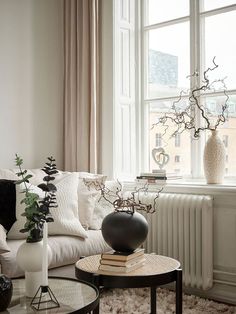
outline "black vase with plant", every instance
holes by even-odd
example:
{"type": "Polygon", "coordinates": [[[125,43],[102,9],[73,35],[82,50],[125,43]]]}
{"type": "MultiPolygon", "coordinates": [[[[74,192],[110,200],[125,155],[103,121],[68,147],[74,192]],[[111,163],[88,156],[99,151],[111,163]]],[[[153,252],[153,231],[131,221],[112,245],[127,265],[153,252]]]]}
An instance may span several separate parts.
{"type": "Polygon", "coordinates": [[[22,170],[23,159],[16,154],[15,160],[16,164],[19,168],[17,175],[20,179],[15,184],[24,184],[24,189],[25,197],[22,201],[25,205],[25,212],[21,215],[26,217],[26,222],[23,229],[19,231],[23,233],[28,232],[28,236],[26,241],[29,243],[42,241],[43,235],[43,228],[44,222],[53,222],[53,219],[50,213],[50,208],[57,207],[56,196],[56,186],[52,182],[55,178],[55,176],[58,172],[55,161],[54,157],[47,157],[48,160],[45,165],[42,169],[46,174],[42,181],[45,181],[37,186],[45,192],[44,198],[40,199],[36,193],[31,192],[30,188],[29,179],[33,176],[30,174],[28,174],[27,170],[22,170]]]}
{"type": "Polygon", "coordinates": [[[122,187],[120,183],[115,192],[107,188],[104,183],[95,180],[88,183],[85,179],[84,181],[85,185],[90,189],[92,187],[101,192],[101,197],[105,199],[109,203],[113,205],[114,211],[105,217],[102,223],[101,231],[104,239],[110,247],[119,252],[132,252],[143,244],[148,234],[148,224],[144,216],[136,211],[143,211],[149,213],[154,213],[157,206],[157,200],[162,189],[158,191],[153,201],[153,204],[145,204],[140,199],[140,193],[146,194],[148,191],[148,183],[140,188],[137,188],[126,197],[122,196],[122,187]],[[114,202],[110,200],[114,198],[114,202]]]}

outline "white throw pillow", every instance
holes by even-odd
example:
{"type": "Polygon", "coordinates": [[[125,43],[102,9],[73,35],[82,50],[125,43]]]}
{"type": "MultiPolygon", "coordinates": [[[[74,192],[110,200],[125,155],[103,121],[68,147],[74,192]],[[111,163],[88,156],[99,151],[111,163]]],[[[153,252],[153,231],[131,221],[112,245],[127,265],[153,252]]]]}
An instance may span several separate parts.
{"type": "Polygon", "coordinates": [[[98,199],[100,195],[100,191],[97,191],[94,187],[94,183],[105,183],[106,177],[107,176],[102,175],[98,175],[84,172],[80,172],[79,174],[80,180],[79,178],[78,193],[78,209],[79,219],[82,225],[86,230],[90,227],[96,202],[98,199]],[[89,187],[87,187],[85,183],[89,183],[89,187]]]}
{"type": "MultiPolygon", "coordinates": [[[[85,238],[87,237],[87,233],[80,223],[78,215],[78,197],[77,193],[78,185],[78,174],[73,173],[60,176],[60,181],[57,177],[57,183],[54,183],[57,188],[56,198],[58,206],[57,208],[51,208],[50,211],[55,221],[48,224],[48,231],[49,235],[70,235],[79,236],[85,238]]],[[[19,232],[19,230],[23,228],[26,221],[25,217],[21,216],[25,209],[25,205],[21,204],[21,200],[26,196],[21,192],[24,190],[24,186],[22,185],[16,185],[16,217],[17,221],[13,225],[7,235],[9,239],[25,239],[28,234],[19,232]]],[[[41,189],[34,185],[30,185],[31,192],[38,194],[42,198],[44,197],[44,193],[41,189]]]]}
{"type": "Polygon", "coordinates": [[[9,248],[7,243],[6,240],[6,231],[2,225],[0,223],[0,254],[7,253],[5,252],[10,252],[10,248],[9,248]]]}
{"type": "MultiPolygon", "coordinates": [[[[96,202],[93,214],[92,220],[90,224],[90,229],[97,230],[101,229],[102,222],[105,217],[106,216],[112,212],[114,211],[114,207],[111,203],[107,202],[104,198],[100,197],[102,198],[99,197],[96,202]]],[[[115,193],[120,187],[119,183],[116,181],[107,181],[105,185],[106,185],[107,188],[111,190],[114,195],[115,193]]],[[[111,197],[107,197],[112,203],[118,197],[114,196],[109,196],[111,197]]]]}
{"type": "Polygon", "coordinates": [[[78,209],[79,219],[82,225],[85,229],[86,230],[88,230],[92,221],[93,214],[96,202],[99,196],[98,192],[83,191],[79,191],[78,194],[78,209]]]}
{"type": "Polygon", "coordinates": [[[51,211],[52,216],[55,222],[49,223],[49,234],[54,235],[70,235],[79,236],[85,238],[88,236],[85,230],[82,226],[79,220],[78,211],[78,196],[77,192],[78,188],[78,173],[71,173],[63,176],[61,180],[56,183],[57,191],[56,196],[58,207],[56,208],[52,208],[51,211]]]}

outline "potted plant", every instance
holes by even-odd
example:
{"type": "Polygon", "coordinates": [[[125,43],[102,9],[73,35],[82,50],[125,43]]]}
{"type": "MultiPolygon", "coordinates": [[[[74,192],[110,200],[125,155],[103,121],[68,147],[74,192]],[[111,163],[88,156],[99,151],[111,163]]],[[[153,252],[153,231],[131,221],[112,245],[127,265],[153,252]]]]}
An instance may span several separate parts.
{"type": "Polygon", "coordinates": [[[99,181],[88,181],[84,178],[84,183],[89,189],[94,188],[101,193],[101,197],[109,203],[113,205],[114,211],[106,216],[103,221],[101,229],[104,239],[110,247],[112,247],[115,251],[124,252],[131,252],[138,248],[146,239],[148,232],[148,224],[144,216],[137,211],[141,211],[149,213],[154,213],[157,208],[157,200],[162,189],[159,189],[154,198],[152,203],[147,204],[141,201],[141,196],[147,195],[148,191],[148,183],[141,187],[136,187],[135,190],[125,195],[122,192],[122,186],[118,180],[118,186],[115,192],[106,187],[105,184],[99,181]]]}
{"type": "MultiPolygon", "coordinates": [[[[157,120],[152,126],[152,128],[157,127],[161,130],[163,130],[162,135],[163,138],[170,132],[169,138],[173,138],[178,135],[186,131],[190,131],[194,139],[199,139],[202,132],[209,131],[211,132],[211,136],[206,144],[204,152],[204,170],[207,181],[207,183],[221,183],[224,175],[225,155],[225,151],[223,143],[217,135],[217,131],[218,127],[227,121],[228,105],[227,103],[229,98],[226,91],[225,79],[217,79],[210,81],[208,77],[208,74],[218,68],[214,56],[213,61],[213,66],[206,69],[203,73],[203,77],[202,84],[198,87],[191,89],[189,94],[187,106],[182,106],[183,97],[185,93],[182,90],[178,100],[174,102],[170,110],[162,115],[157,120]],[[216,88],[224,92],[225,100],[219,106],[217,113],[213,112],[208,106],[200,101],[200,92],[211,92],[216,90],[216,88]],[[200,112],[201,120],[199,123],[198,118],[200,112]]],[[[198,73],[194,72],[191,76],[198,78],[198,73]]]]}
{"type": "Polygon", "coordinates": [[[41,190],[45,192],[44,198],[40,199],[38,194],[32,192],[30,188],[29,180],[32,176],[27,171],[22,169],[23,159],[16,154],[15,160],[16,164],[19,168],[17,176],[21,178],[15,184],[24,184],[24,189],[25,197],[21,202],[25,204],[25,212],[21,215],[26,217],[26,222],[23,229],[19,231],[23,233],[28,232],[27,242],[38,242],[42,240],[43,234],[43,228],[44,222],[53,222],[53,219],[50,213],[50,208],[57,207],[56,198],[56,186],[51,182],[56,178],[54,177],[58,172],[56,166],[54,157],[47,157],[48,161],[42,169],[46,174],[43,180],[44,182],[38,185],[41,190]]]}
{"type": "MultiPolygon", "coordinates": [[[[22,169],[23,159],[16,154],[15,162],[19,169],[17,175],[20,179],[15,183],[23,185],[23,189],[24,197],[21,202],[25,205],[25,212],[21,215],[26,218],[25,226],[19,232],[28,233],[26,241],[18,248],[16,259],[18,264],[25,272],[26,296],[33,297],[41,284],[42,284],[42,264],[43,260],[47,260],[50,253],[50,249],[46,244],[46,252],[43,248],[42,237],[43,239],[43,229],[47,230],[47,222],[53,222],[53,219],[50,213],[50,208],[57,207],[56,196],[56,187],[52,182],[55,178],[55,176],[58,172],[54,157],[48,157],[48,160],[42,169],[46,174],[43,180],[44,182],[38,185],[44,195],[41,199],[38,194],[32,192],[31,188],[30,179],[33,175],[28,174],[28,171],[22,169]]],[[[47,270],[48,265],[46,265],[47,270]]]]}

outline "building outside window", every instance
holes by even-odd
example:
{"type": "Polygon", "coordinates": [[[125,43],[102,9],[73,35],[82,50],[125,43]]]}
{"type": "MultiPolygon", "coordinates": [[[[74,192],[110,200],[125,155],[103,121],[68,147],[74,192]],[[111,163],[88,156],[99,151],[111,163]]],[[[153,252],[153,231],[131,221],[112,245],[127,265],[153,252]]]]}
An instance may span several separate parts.
{"type": "Polygon", "coordinates": [[[180,134],[176,134],[175,139],[174,137],[175,143],[175,147],[180,147],[180,134]]]}
{"type": "Polygon", "coordinates": [[[228,135],[223,135],[223,142],[226,148],[228,147],[228,135]]]}
{"type": "Polygon", "coordinates": [[[162,145],[162,134],[160,133],[156,133],[156,147],[161,147],[162,145]]]}
{"type": "Polygon", "coordinates": [[[178,163],[180,162],[180,157],[181,156],[177,155],[175,157],[175,162],[178,163]]]}

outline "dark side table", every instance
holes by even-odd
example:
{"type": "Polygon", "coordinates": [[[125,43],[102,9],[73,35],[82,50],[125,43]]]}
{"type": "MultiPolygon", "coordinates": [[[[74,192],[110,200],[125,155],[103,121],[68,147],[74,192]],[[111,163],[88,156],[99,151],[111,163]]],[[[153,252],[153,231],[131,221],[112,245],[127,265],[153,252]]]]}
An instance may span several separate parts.
{"type": "Polygon", "coordinates": [[[92,283],[98,287],[113,288],[135,288],[150,287],[151,297],[151,314],[156,314],[156,287],[173,282],[176,282],[176,314],[182,314],[182,271],[180,268],[180,264],[177,260],[164,256],[152,254],[145,254],[146,261],[143,267],[129,273],[114,273],[98,270],[101,255],[95,255],[81,259],[76,263],[75,272],[77,278],[92,283]]]}

